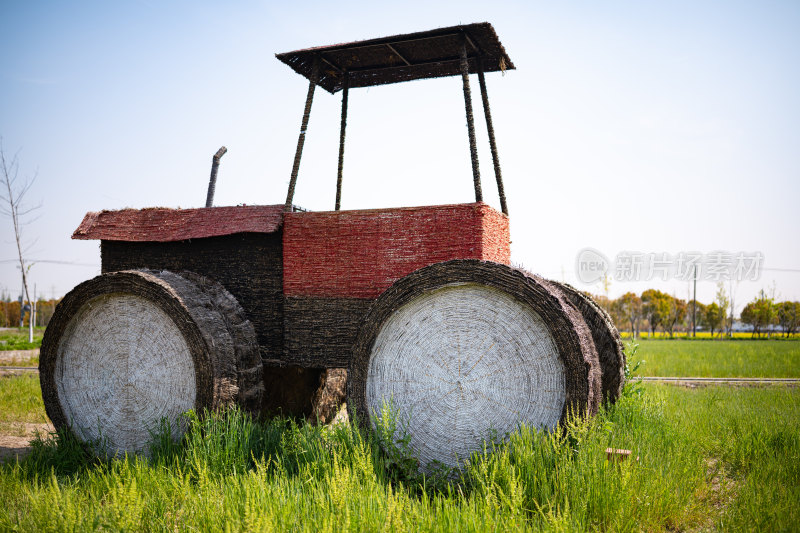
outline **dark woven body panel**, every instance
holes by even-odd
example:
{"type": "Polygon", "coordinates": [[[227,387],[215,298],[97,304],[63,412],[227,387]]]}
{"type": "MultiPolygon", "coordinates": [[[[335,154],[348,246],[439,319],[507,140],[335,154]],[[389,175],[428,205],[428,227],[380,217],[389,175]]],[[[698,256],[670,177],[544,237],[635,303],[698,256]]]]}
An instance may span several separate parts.
{"type": "Polygon", "coordinates": [[[282,245],[279,232],[271,234],[251,234],[247,233],[177,242],[133,242],[101,241],[102,273],[124,270],[145,268],[154,270],[191,271],[219,282],[233,295],[245,311],[247,319],[254,325],[263,360],[280,360],[283,353],[282,245]]]}
{"type": "Polygon", "coordinates": [[[352,356],[353,345],[356,339],[361,323],[373,301],[372,299],[344,298],[322,298],[288,297],[284,301],[285,350],[283,360],[288,364],[314,368],[345,368],[349,366],[352,356]]]}

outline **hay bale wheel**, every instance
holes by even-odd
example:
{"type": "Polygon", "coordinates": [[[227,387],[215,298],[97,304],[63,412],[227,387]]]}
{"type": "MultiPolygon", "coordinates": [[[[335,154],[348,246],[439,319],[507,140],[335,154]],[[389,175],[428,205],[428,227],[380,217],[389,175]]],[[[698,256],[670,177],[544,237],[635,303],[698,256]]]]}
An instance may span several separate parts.
{"type": "Polygon", "coordinates": [[[237,403],[254,412],[260,408],[263,392],[262,367],[254,330],[235,298],[216,282],[194,274],[139,270],[107,273],[79,285],[64,297],[57,307],[43,338],[40,359],[40,378],[46,412],[58,430],[68,428],[83,442],[99,443],[101,452],[115,455],[145,451],[162,420],[169,421],[175,439],[183,433],[180,414],[193,408],[198,412],[237,403]]]}
{"type": "Polygon", "coordinates": [[[347,370],[342,368],[327,368],[320,377],[319,386],[312,399],[313,407],[313,412],[306,418],[313,423],[326,424],[331,422],[339,412],[346,398],[347,370]]]}
{"type": "Polygon", "coordinates": [[[601,383],[602,397],[605,402],[612,404],[619,398],[625,381],[624,372],[626,361],[623,346],[620,335],[608,313],[594,301],[591,297],[567,284],[550,281],[560,289],[566,298],[576,306],[581,313],[591,332],[598,355],[601,371],[601,383]]]}
{"type": "Polygon", "coordinates": [[[375,426],[384,406],[391,406],[397,426],[410,437],[410,448],[424,471],[437,463],[455,467],[482,447],[485,439],[512,433],[521,423],[542,428],[554,428],[571,413],[595,414],[600,397],[600,370],[591,334],[581,315],[550,282],[502,264],[473,260],[457,260],[436,264],[416,271],[395,283],[377,299],[364,321],[355,345],[348,381],[349,405],[361,421],[375,426]]]}

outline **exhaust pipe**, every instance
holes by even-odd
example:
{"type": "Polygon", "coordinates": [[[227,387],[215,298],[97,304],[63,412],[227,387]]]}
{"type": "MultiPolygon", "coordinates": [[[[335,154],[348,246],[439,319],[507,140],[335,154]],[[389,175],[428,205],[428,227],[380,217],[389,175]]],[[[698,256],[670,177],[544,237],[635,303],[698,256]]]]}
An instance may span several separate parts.
{"type": "Polygon", "coordinates": [[[206,203],[205,207],[208,208],[213,206],[213,201],[218,170],[221,157],[227,152],[227,148],[223,145],[212,158],[212,165],[209,185],[208,188],[206,203]]]}

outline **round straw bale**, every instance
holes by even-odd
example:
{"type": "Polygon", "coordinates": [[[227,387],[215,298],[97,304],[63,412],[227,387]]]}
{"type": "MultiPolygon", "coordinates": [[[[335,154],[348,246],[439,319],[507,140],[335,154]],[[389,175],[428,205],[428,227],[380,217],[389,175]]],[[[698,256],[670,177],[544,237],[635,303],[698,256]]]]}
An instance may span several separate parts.
{"type": "Polygon", "coordinates": [[[624,383],[624,370],[626,362],[623,346],[619,333],[608,313],[588,295],[576,289],[568,284],[550,281],[560,289],[567,299],[577,307],[590,329],[598,354],[601,371],[601,381],[602,397],[605,402],[613,404],[620,396],[624,383]]]}
{"type": "Polygon", "coordinates": [[[548,281],[500,263],[471,260],[457,260],[431,265],[404,277],[382,294],[371,308],[357,337],[348,382],[348,404],[362,423],[369,420],[373,427],[389,412],[398,431],[393,438],[409,437],[410,449],[424,470],[437,463],[455,467],[481,448],[485,439],[503,437],[521,424],[551,429],[571,414],[594,414],[598,408],[600,382],[599,367],[591,334],[579,311],[548,281]]]}
{"type": "Polygon", "coordinates": [[[313,405],[313,411],[308,418],[312,423],[328,424],[335,418],[346,399],[347,370],[342,368],[329,368],[324,371],[320,378],[319,387],[315,393],[312,401],[313,405]]]}
{"type": "Polygon", "coordinates": [[[232,296],[215,282],[195,275],[141,270],[108,273],[78,285],[59,303],[44,335],[40,356],[40,377],[44,403],[48,415],[57,429],[68,428],[82,441],[99,445],[101,452],[112,454],[146,451],[153,431],[158,431],[163,420],[169,423],[174,437],[179,437],[184,429],[179,415],[193,408],[198,412],[240,402],[247,408],[259,408],[263,391],[260,358],[253,328],[232,296]]]}

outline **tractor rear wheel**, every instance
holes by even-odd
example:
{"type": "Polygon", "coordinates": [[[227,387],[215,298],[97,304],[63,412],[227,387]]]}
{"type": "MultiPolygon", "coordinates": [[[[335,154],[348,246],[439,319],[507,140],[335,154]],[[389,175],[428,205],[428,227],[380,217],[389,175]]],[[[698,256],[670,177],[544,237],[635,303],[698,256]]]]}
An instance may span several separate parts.
{"type": "Polygon", "coordinates": [[[539,428],[554,428],[570,414],[595,414],[599,403],[600,372],[591,332],[580,314],[550,282],[502,264],[471,260],[456,260],[425,267],[401,279],[380,296],[364,320],[355,347],[348,383],[349,402],[357,417],[375,427],[381,419],[396,428],[395,440],[409,437],[410,450],[425,471],[438,463],[450,467],[458,465],[482,448],[484,440],[503,437],[523,424],[539,428]]]}
{"type": "Polygon", "coordinates": [[[262,367],[254,330],[235,298],[218,283],[191,273],[180,274],[142,270],[107,273],[79,285],[68,294],[57,307],[43,338],[40,359],[40,378],[46,411],[57,429],[69,429],[81,440],[110,455],[147,451],[152,433],[161,430],[163,421],[169,423],[174,438],[184,431],[180,414],[192,409],[198,412],[236,403],[257,413],[263,397],[262,367]]]}
{"type": "Polygon", "coordinates": [[[605,403],[613,404],[620,397],[625,380],[624,371],[626,362],[625,355],[620,335],[609,314],[590,297],[567,284],[551,281],[555,285],[561,290],[565,297],[577,307],[590,329],[598,355],[601,371],[601,382],[602,398],[605,403]]]}

